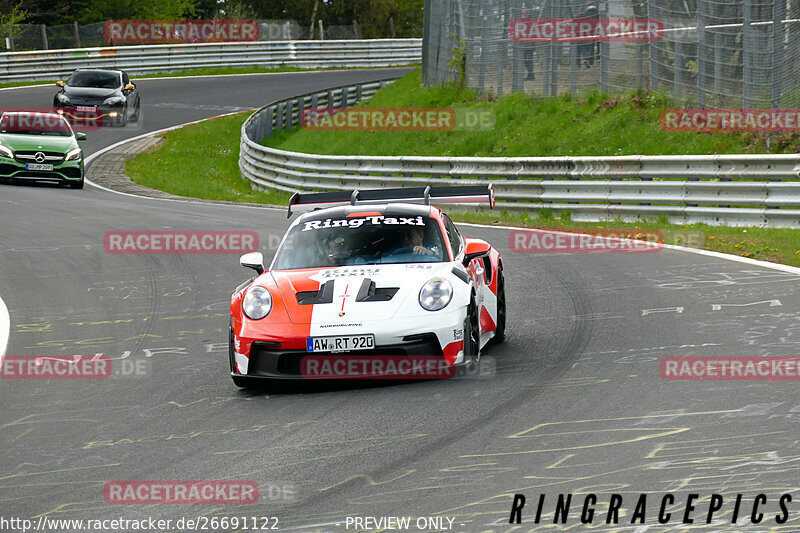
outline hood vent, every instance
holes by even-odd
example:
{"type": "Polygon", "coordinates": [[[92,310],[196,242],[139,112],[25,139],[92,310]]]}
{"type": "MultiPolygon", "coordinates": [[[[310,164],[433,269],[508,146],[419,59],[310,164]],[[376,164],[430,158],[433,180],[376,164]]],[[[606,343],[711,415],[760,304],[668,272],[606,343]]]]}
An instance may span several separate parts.
{"type": "Polygon", "coordinates": [[[334,280],[331,280],[321,285],[318,291],[313,291],[297,292],[296,294],[298,305],[308,305],[332,303],[333,301],[334,280]]]}
{"type": "Polygon", "coordinates": [[[400,288],[377,288],[374,282],[367,278],[366,277],[363,281],[356,298],[356,302],[379,302],[391,300],[400,288]]]}

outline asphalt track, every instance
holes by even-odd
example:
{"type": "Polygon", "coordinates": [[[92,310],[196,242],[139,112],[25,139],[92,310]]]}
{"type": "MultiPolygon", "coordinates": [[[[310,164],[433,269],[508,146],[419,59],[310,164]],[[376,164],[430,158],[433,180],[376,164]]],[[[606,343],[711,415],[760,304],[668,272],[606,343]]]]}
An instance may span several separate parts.
{"type": "MultiPolygon", "coordinates": [[[[0,295],[9,309],[11,326],[8,355],[106,354],[119,371],[125,361],[138,364],[144,376],[115,375],[105,380],[0,380],[0,517],[86,519],[275,516],[281,531],[346,531],[347,516],[454,517],[451,531],[523,531],[543,529],[584,530],[577,517],[585,492],[598,494],[598,515],[603,513],[612,492],[625,496],[622,523],[628,522],[639,493],[650,494],[645,526],[594,526],[601,531],[663,531],[680,529],[687,494],[698,493],[696,529],[800,531],[798,435],[800,408],[796,381],[666,381],[659,376],[659,360],[666,356],[716,355],[731,356],[797,355],[800,344],[800,274],[669,249],[657,253],[525,254],[509,250],[508,230],[463,226],[464,233],[491,241],[504,255],[509,311],[508,342],[487,352],[496,362],[497,375],[482,379],[421,382],[279,394],[239,392],[228,376],[226,337],[229,294],[247,275],[234,255],[117,255],[104,252],[103,235],[111,229],[257,230],[267,257],[287,225],[284,211],[131,198],[91,187],[79,192],[47,186],[0,186],[0,295]],[[202,480],[251,479],[261,486],[262,500],[252,505],[109,505],[103,499],[103,484],[110,480],[202,480]],[[743,493],[742,515],[748,517],[755,494],[768,496],[763,525],[729,525],[735,494],[743,493]],[[576,497],[568,524],[552,525],[554,501],[562,492],[576,497]],[[704,512],[712,492],[726,497],[719,522],[706,527],[704,512]],[[656,520],[661,494],[676,493],[672,522],[660,526],[656,520]],[[796,499],[787,524],[776,525],[777,497],[791,491],[796,499]],[[521,527],[507,524],[514,492],[528,496],[521,527]],[[541,525],[533,524],[538,495],[547,495],[541,525]]],[[[372,71],[140,81],[144,108],[142,126],[91,133],[84,149],[88,154],[132,135],[259,105],[269,99],[379,76],[372,71]]],[[[48,106],[54,87],[0,91],[1,105],[48,106]]]]}

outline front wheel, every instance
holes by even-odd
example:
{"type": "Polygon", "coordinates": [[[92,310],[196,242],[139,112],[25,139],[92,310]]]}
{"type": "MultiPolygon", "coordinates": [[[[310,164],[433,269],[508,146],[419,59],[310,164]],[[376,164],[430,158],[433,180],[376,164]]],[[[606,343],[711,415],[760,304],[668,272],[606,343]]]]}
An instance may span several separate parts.
{"type": "Polygon", "coordinates": [[[71,181],[67,182],[67,186],[71,189],[83,189],[84,187],[84,179],[82,178],[78,181],[71,181]]]}
{"type": "Polygon", "coordinates": [[[474,369],[479,362],[480,356],[480,328],[478,318],[477,307],[473,297],[470,302],[464,324],[464,360],[469,369],[474,369]]]}
{"type": "Polygon", "coordinates": [[[497,293],[497,317],[495,334],[491,342],[498,344],[501,343],[505,340],[506,322],[506,296],[505,291],[503,271],[498,266],[497,293]]]}

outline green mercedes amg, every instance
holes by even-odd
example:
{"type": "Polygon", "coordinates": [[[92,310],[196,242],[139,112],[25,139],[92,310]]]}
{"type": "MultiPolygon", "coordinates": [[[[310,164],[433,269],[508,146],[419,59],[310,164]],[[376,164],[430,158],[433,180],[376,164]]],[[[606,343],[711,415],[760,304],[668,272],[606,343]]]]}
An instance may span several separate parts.
{"type": "Polygon", "coordinates": [[[27,111],[5,111],[0,118],[0,180],[5,179],[56,183],[65,184],[71,188],[82,189],[84,184],[84,157],[77,141],[86,139],[85,133],[73,131],[66,119],[55,113],[27,111]]]}

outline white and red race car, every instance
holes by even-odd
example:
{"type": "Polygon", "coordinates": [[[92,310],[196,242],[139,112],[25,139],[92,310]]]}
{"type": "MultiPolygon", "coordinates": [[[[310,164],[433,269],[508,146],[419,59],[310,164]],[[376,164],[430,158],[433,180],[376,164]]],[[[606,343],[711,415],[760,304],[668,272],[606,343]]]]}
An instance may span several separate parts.
{"type": "Polygon", "coordinates": [[[312,210],[293,221],[267,270],[260,252],[242,255],[241,264],[256,271],[258,276],[240,286],[232,296],[229,361],[233,383],[243,388],[272,380],[321,378],[368,378],[387,375],[382,370],[398,372],[423,368],[401,363],[422,358],[439,362],[439,368],[475,367],[485,344],[505,339],[506,306],[502,260],[497,250],[483,240],[463,238],[450,218],[432,203],[495,204],[491,186],[467,186],[369,190],[346,192],[295,194],[290,203],[289,214],[298,209],[312,210]]]}

